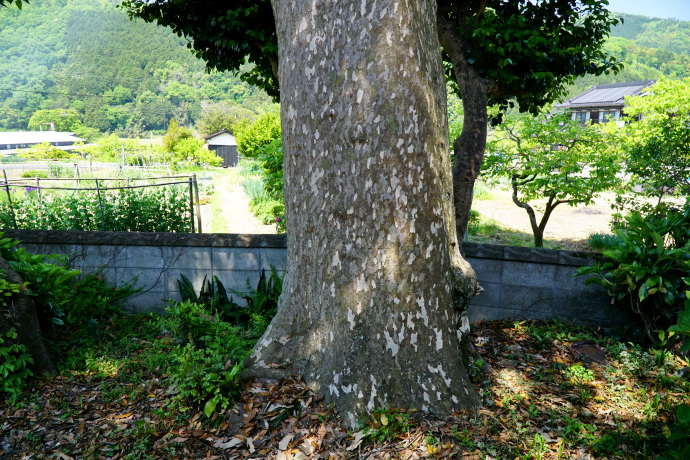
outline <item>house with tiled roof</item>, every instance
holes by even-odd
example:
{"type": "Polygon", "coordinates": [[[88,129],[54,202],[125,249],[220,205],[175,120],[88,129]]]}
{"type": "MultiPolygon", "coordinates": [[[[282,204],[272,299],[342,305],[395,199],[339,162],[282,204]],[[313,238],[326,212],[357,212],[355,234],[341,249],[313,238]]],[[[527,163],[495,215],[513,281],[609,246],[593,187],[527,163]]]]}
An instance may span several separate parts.
{"type": "Polygon", "coordinates": [[[570,111],[573,120],[578,120],[583,124],[590,122],[595,123],[617,120],[624,114],[625,96],[635,96],[644,94],[648,91],[648,87],[654,84],[657,80],[646,80],[642,81],[596,85],[583,93],[560,104],[556,104],[554,108],[570,111]]]}

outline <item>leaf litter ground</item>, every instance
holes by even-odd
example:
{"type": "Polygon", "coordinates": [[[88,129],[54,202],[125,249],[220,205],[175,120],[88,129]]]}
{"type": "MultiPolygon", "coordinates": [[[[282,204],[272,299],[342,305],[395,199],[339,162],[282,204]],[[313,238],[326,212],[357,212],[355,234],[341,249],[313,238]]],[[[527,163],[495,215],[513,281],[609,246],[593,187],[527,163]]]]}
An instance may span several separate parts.
{"type": "MultiPolygon", "coordinates": [[[[298,378],[269,384],[246,382],[234,406],[209,418],[201,412],[182,412],[169,406],[174,390],[161,372],[127,369],[134,377],[124,378],[116,368],[111,372],[67,372],[49,381],[41,381],[18,402],[0,401],[0,459],[132,458],[210,458],[333,459],[340,458],[401,459],[432,458],[499,459],[613,459],[654,458],[664,451],[677,404],[687,401],[690,387],[684,373],[687,362],[671,354],[652,353],[614,339],[598,331],[558,323],[534,322],[484,322],[473,325],[472,340],[483,358],[470,367],[474,383],[483,400],[482,409],[438,419],[415,411],[377,410],[362,419],[361,430],[347,431],[334,409],[327,406],[298,378]]],[[[134,363],[146,345],[131,351],[134,363]]]]}

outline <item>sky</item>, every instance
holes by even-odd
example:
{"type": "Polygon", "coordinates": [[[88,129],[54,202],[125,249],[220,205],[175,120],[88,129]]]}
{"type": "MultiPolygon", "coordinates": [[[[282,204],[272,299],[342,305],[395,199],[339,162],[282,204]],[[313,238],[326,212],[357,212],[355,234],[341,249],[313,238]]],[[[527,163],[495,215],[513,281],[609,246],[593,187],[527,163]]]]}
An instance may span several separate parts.
{"type": "Polygon", "coordinates": [[[609,11],[633,14],[662,18],[672,18],[690,21],[690,0],[609,0],[609,11]]]}

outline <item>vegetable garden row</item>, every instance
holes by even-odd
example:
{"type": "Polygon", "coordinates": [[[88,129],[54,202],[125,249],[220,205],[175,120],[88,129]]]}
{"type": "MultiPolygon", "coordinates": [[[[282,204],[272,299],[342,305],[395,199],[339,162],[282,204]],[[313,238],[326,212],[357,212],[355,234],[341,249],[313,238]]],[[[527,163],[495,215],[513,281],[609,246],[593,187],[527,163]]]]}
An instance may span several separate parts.
{"type": "Polygon", "coordinates": [[[1,186],[5,193],[0,202],[0,224],[3,228],[57,230],[109,231],[174,232],[202,232],[199,204],[199,190],[196,174],[123,179],[119,178],[40,179],[42,178],[11,180],[5,175],[1,186]]]}

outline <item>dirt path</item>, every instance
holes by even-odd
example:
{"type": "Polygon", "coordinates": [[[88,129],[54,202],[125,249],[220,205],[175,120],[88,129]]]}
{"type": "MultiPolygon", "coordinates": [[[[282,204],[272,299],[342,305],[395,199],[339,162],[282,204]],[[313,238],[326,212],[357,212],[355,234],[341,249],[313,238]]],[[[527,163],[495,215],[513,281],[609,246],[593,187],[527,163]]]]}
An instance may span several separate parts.
{"type": "Polygon", "coordinates": [[[245,234],[275,234],[276,230],[274,225],[265,225],[254,216],[249,209],[249,200],[240,183],[235,183],[222,188],[221,194],[223,205],[223,212],[227,221],[228,233],[245,234]]]}
{"type": "Polygon", "coordinates": [[[207,233],[259,234],[276,234],[275,225],[263,225],[249,209],[249,199],[244,191],[236,173],[231,170],[223,170],[213,174],[214,195],[213,200],[220,200],[221,206],[221,211],[226,223],[224,226],[212,225],[213,217],[213,210],[210,204],[203,206],[201,210],[203,230],[207,233]]]}
{"type": "MultiPolygon", "coordinates": [[[[610,197],[606,195],[596,200],[593,205],[573,207],[565,205],[561,205],[556,208],[548,221],[545,231],[545,239],[561,239],[578,240],[587,239],[591,233],[610,233],[609,223],[610,225],[612,211],[610,205],[610,197]]],[[[475,200],[472,207],[483,215],[494,220],[504,226],[532,235],[529,219],[525,210],[516,206],[512,201],[509,192],[496,191],[492,193],[499,199],[489,200],[475,200]]],[[[541,213],[537,211],[537,220],[541,219],[541,213]]]]}

